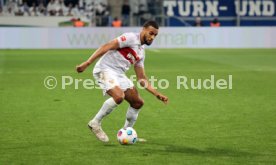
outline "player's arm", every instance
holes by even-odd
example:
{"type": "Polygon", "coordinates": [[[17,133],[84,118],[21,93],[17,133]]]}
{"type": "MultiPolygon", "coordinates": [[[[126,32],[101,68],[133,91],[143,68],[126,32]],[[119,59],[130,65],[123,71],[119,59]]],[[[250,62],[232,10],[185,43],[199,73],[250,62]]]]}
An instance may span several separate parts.
{"type": "Polygon", "coordinates": [[[79,65],[76,66],[76,69],[78,73],[82,72],[91,64],[97,59],[104,55],[104,54],[110,50],[115,50],[119,48],[119,43],[117,39],[115,39],[105,44],[100,47],[90,56],[88,60],[79,65]]]}
{"type": "Polygon", "coordinates": [[[134,66],[134,69],[138,80],[141,86],[145,88],[147,91],[151,93],[155,96],[160,100],[166,104],[167,104],[168,100],[168,97],[160,93],[152,87],[145,74],[144,68],[139,66],[134,66]]]}

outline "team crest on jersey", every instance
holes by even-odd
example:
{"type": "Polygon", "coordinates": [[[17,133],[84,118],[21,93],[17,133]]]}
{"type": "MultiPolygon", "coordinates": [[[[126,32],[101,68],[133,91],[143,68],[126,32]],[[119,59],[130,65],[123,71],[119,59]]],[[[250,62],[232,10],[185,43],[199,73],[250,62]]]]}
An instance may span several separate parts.
{"type": "Polygon", "coordinates": [[[122,36],[120,37],[122,42],[125,41],[126,41],[126,37],[124,36],[122,36]]]}

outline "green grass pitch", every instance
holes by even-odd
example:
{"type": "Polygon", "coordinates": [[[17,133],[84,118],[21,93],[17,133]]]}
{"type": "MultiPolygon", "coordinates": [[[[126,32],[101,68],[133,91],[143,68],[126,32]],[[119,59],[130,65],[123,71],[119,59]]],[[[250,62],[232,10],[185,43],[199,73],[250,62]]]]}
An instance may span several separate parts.
{"type": "MultiPolygon", "coordinates": [[[[28,165],[35,164],[145,164],[191,164],[196,165],[207,164],[211,165],[234,164],[276,164],[276,49],[160,49],[156,50],[147,50],[145,68],[148,76],[154,76],[159,79],[169,79],[170,85],[168,89],[160,90],[170,98],[169,104],[165,105],[143,89],[138,91],[146,102],[134,127],[139,136],[147,139],[148,143],[140,143],[130,146],[122,146],[116,140],[116,133],[124,124],[127,105],[125,102],[103,121],[103,128],[110,137],[110,143],[104,144],[96,140],[87,127],[87,123],[96,113],[105,99],[100,89],[85,89],[81,86],[76,90],[72,85],[63,90],[59,83],[55,89],[50,90],[44,87],[43,82],[46,76],[55,76],[60,84],[61,76],[71,76],[76,79],[84,79],[91,78],[92,66],[82,74],[77,74],[74,69],[76,65],[89,57],[93,50],[0,50],[0,164],[10,165],[24,164],[28,165]],[[210,74],[218,78],[225,78],[229,75],[233,75],[233,89],[196,90],[190,89],[176,89],[176,76],[185,76],[196,79],[201,78],[210,78],[210,74]]],[[[132,68],[127,74],[130,75],[134,73],[132,68]]]]}

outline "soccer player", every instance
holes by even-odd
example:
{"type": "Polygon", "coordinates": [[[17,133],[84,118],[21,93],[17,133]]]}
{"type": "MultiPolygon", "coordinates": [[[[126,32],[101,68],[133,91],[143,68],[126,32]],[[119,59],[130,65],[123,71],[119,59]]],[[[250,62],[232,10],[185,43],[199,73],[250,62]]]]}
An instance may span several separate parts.
{"type": "Polygon", "coordinates": [[[104,95],[108,94],[110,97],[104,103],[96,115],[88,124],[88,126],[98,139],[104,142],[108,142],[109,138],[108,137],[101,127],[101,122],[103,118],[109,114],[120,104],[125,100],[129,103],[129,106],[126,115],[126,119],[124,127],[133,127],[136,121],[141,108],[144,103],[137,90],[134,86],[132,81],[128,79],[125,73],[133,65],[137,77],[141,85],[158,99],[165,103],[168,103],[168,97],[160,93],[152,87],[147,78],[144,68],[145,52],[144,45],[150,45],[158,34],[159,26],[155,21],[148,21],[144,24],[140,33],[125,33],[113,40],[103,45],[94,52],[89,59],[76,67],[77,72],[82,72],[97,59],[100,58],[93,69],[93,75],[96,80],[103,91],[104,95]]]}

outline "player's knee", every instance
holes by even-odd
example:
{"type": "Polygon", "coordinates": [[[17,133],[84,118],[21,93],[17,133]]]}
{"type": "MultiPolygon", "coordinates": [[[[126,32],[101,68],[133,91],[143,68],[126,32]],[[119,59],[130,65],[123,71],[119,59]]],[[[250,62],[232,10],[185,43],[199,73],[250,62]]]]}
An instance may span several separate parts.
{"type": "Polygon", "coordinates": [[[113,98],[116,103],[117,104],[121,104],[123,102],[125,95],[123,94],[119,95],[118,95],[114,97],[113,98]]]}
{"type": "Polygon", "coordinates": [[[138,99],[140,100],[136,100],[134,103],[133,102],[131,106],[136,109],[141,109],[144,104],[144,101],[142,99],[138,99]]]}

